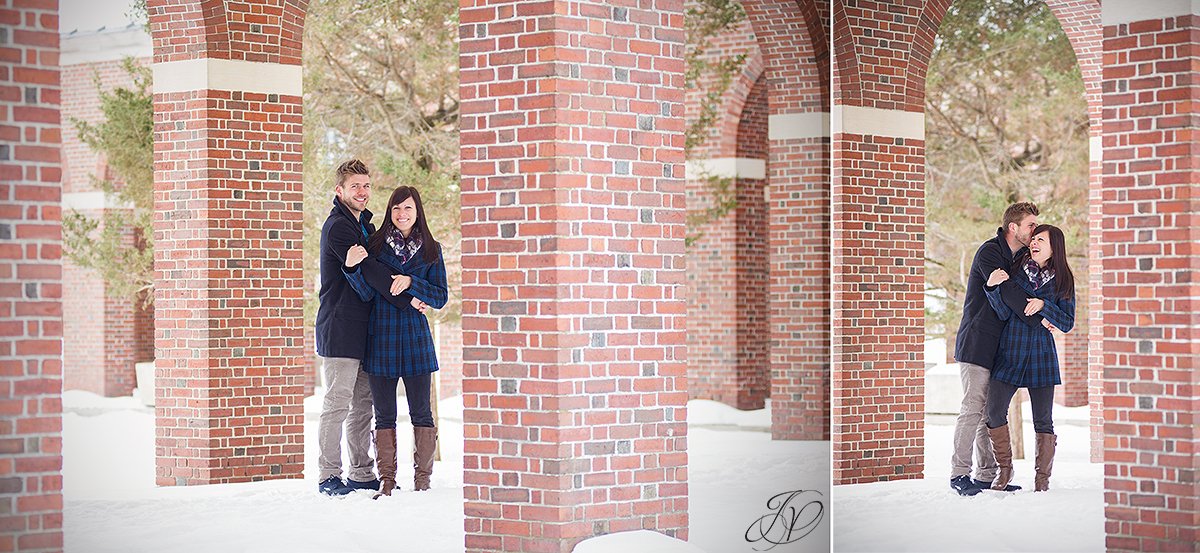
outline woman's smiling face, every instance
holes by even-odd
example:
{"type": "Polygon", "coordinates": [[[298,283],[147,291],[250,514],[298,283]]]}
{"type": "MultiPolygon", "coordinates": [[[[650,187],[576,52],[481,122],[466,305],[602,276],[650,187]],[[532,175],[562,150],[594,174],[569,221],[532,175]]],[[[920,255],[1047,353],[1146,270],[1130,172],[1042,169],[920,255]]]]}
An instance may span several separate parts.
{"type": "Polygon", "coordinates": [[[1031,258],[1041,267],[1045,267],[1051,257],[1053,252],[1050,243],[1049,231],[1044,231],[1032,237],[1029,247],[1031,258]]]}
{"type": "Polygon", "coordinates": [[[415,200],[410,197],[399,203],[392,206],[390,215],[392,223],[406,236],[408,236],[417,220],[417,213],[415,200]]]}

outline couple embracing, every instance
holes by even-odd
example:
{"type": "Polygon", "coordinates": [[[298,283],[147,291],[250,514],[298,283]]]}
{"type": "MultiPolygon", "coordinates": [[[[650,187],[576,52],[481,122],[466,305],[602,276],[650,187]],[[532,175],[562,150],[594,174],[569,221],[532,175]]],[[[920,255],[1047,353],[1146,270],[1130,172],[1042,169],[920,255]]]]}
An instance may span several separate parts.
{"type": "Polygon", "coordinates": [[[375,498],[391,494],[397,483],[397,388],[402,379],[413,430],[414,490],[429,490],[438,433],[431,409],[431,377],[438,367],[431,330],[424,314],[429,308],[440,309],[446,304],[448,293],[445,267],[440,246],[431,235],[418,191],[411,186],[399,186],[391,195],[382,225],[376,231],[366,206],[371,194],[369,170],[360,160],[351,160],[337,167],[332,210],[322,229],[320,253],[321,290],[316,326],[317,352],[322,358],[327,388],[319,424],[319,492],[331,495],[345,495],[357,489],[377,489],[375,498]],[[347,480],[342,479],[341,447],[344,425],[351,466],[347,480]],[[375,461],[368,455],[372,414],[374,418],[375,461]],[[378,479],[372,467],[377,464],[378,479]]]}
{"type": "Polygon", "coordinates": [[[1062,383],[1053,332],[1068,332],[1074,327],[1075,309],[1074,277],[1068,265],[1063,232],[1057,227],[1037,223],[1038,209],[1033,203],[1022,202],[1007,207],[997,236],[981,245],[972,262],[954,356],[959,365],[964,394],[954,433],[951,486],[959,495],[972,496],[986,489],[1011,492],[1022,489],[1013,482],[1012,450],[1007,417],[1010,402],[1020,387],[1028,389],[1036,432],[1034,491],[1048,491],[1057,442],[1052,415],[1055,386],[1062,383]],[[971,477],[973,451],[978,461],[975,478],[971,477]]]}

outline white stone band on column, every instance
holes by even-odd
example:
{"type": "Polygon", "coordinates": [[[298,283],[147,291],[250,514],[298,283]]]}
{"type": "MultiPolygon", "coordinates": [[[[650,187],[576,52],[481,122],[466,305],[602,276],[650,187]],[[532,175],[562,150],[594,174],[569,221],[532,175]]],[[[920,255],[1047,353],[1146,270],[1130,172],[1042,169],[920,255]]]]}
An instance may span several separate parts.
{"type": "Polygon", "coordinates": [[[159,93],[184,92],[202,90],[225,90],[297,96],[302,95],[302,66],[205,58],[153,64],[153,92],[159,93]]]}
{"type": "Polygon", "coordinates": [[[141,58],[150,58],[153,54],[153,47],[150,35],[139,26],[132,26],[128,28],[109,31],[86,32],[82,33],[74,32],[60,35],[60,63],[63,67],[78,64],[120,60],[126,57],[141,58]]]}
{"type": "Polygon", "coordinates": [[[830,137],[830,114],[826,112],[807,112],[805,113],[770,115],[768,121],[768,139],[773,140],[802,139],[830,137]]]}
{"type": "Polygon", "coordinates": [[[1089,137],[1089,157],[1090,161],[1103,161],[1103,152],[1102,137],[1094,136],[1089,137]]]}
{"type": "Polygon", "coordinates": [[[1102,23],[1105,26],[1188,15],[1200,14],[1200,0],[1104,0],[1101,5],[1102,23]]]}
{"type": "Polygon", "coordinates": [[[114,198],[100,191],[95,191],[91,192],[86,192],[64,193],[62,196],[62,207],[64,211],[73,210],[79,211],[92,210],[115,209],[125,209],[132,208],[131,204],[116,201],[114,198]]]}
{"type": "Polygon", "coordinates": [[[745,158],[715,158],[711,159],[691,160],[686,163],[687,178],[701,178],[705,176],[713,176],[723,178],[766,179],[766,161],[761,159],[745,158]]]}
{"type": "Polygon", "coordinates": [[[925,140],[925,122],[924,113],[898,110],[888,110],[855,106],[833,105],[831,126],[834,134],[842,133],[925,140]]]}

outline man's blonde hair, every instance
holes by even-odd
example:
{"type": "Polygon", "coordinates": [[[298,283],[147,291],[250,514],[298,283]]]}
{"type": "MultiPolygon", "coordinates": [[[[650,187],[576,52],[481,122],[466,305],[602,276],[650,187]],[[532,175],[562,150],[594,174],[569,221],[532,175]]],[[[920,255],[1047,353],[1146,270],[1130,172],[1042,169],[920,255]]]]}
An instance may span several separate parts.
{"type": "Polygon", "coordinates": [[[1039,211],[1036,205],[1031,202],[1021,202],[1010,205],[1006,210],[1003,217],[1003,228],[1007,233],[1009,224],[1015,224],[1020,225],[1021,221],[1029,215],[1039,216],[1039,211]]]}
{"type": "Polygon", "coordinates": [[[358,159],[352,159],[339,165],[336,171],[335,187],[342,186],[349,175],[365,175],[369,176],[369,171],[365,163],[358,159]]]}

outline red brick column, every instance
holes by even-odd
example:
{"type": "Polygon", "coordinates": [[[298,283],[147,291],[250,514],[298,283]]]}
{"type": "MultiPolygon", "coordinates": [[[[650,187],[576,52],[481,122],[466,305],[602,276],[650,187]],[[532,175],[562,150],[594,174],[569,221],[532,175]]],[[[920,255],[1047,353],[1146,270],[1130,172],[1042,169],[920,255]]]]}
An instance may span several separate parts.
{"type": "Polygon", "coordinates": [[[833,482],[839,484],[922,477],[924,434],[923,299],[925,227],[924,182],[925,166],[923,100],[925,72],[937,27],[949,2],[941,0],[917,7],[883,3],[851,8],[835,2],[833,18],[835,60],[833,79],[833,176],[832,181],[833,265],[833,482]]]}
{"type": "Polygon", "coordinates": [[[152,0],[149,4],[151,31],[154,39],[156,339],[157,479],[159,485],[183,485],[300,477],[303,464],[303,367],[300,49],[303,2],[219,3],[152,0]]]}
{"type": "Polygon", "coordinates": [[[1103,272],[1104,452],[1107,549],[1111,551],[1196,551],[1200,540],[1200,456],[1200,425],[1196,424],[1200,409],[1200,345],[1195,329],[1200,328],[1200,223],[1200,172],[1194,156],[1200,142],[1193,106],[1200,93],[1194,61],[1200,53],[1200,19],[1189,2],[1153,3],[1107,0],[1103,4],[1104,39],[1103,98],[1103,230],[1101,237],[1103,272]]]}
{"type": "Polygon", "coordinates": [[[769,107],[768,184],[768,252],[770,267],[768,289],[771,364],[772,436],[776,439],[829,440],[829,153],[828,2],[817,0],[800,1],[762,0],[744,3],[763,53],[769,107]]]}
{"type": "Polygon", "coordinates": [[[687,539],[686,389],[683,287],[684,283],[683,2],[662,0],[626,7],[596,1],[545,3],[467,1],[461,7],[462,180],[464,395],[464,486],[467,551],[570,551],[579,540],[595,535],[644,528],[687,539]]]}
{"type": "Polygon", "coordinates": [[[61,452],[62,328],[60,75],[57,1],[9,3],[0,6],[0,107],[0,373],[0,508],[0,551],[59,551],[63,550],[61,452]]]}
{"type": "MultiPolygon", "coordinates": [[[[758,409],[763,407],[771,389],[769,312],[769,256],[767,251],[769,235],[765,171],[763,175],[744,175],[735,180],[737,206],[735,212],[735,222],[739,247],[734,256],[738,275],[736,304],[737,354],[737,407],[741,409],[758,409]]],[[[765,76],[760,75],[755,81],[746,99],[738,123],[736,160],[765,160],[768,149],[768,128],[769,106],[765,76]]]]}

